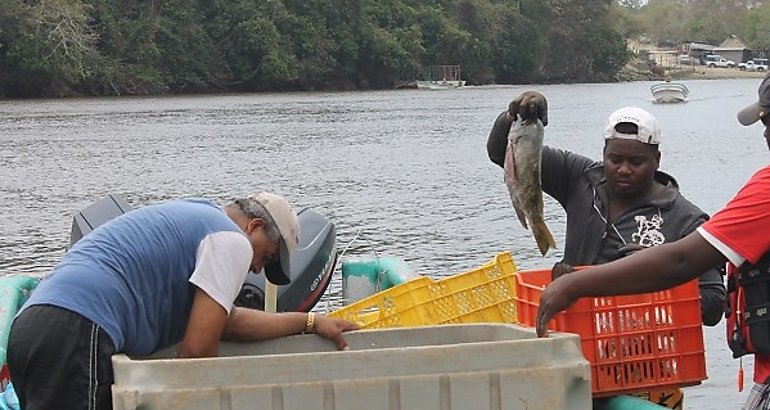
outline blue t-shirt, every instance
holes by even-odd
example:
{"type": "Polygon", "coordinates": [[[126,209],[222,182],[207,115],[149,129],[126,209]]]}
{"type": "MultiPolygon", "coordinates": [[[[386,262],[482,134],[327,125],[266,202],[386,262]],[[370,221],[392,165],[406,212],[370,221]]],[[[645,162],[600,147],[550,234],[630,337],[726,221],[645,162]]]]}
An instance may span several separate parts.
{"type": "Polygon", "coordinates": [[[81,239],[65,254],[62,260],[38,286],[24,307],[44,304],[57,306],[76,312],[103,328],[111,338],[117,350],[132,355],[145,355],[178,342],[183,338],[196,287],[189,280],[196,267],[196,257],[200,244],[207,236],[224,231],[236,232],[243,235],[239,227],[215,204],[203,200],[180,200],[149,206],[129,212],[104,224],[81,239]]]}

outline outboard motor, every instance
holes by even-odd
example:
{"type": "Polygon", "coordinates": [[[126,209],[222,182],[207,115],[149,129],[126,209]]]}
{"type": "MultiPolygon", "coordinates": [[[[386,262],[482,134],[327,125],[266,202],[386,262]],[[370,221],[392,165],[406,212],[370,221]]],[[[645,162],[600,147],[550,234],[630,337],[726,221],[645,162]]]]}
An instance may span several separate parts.
{"type": "Polygon", "coordinates": [[[97,201],[76,213],[73,220],[70,238],[70,248],[81,238],[92,231],[92,230],[110,220],[131,210],[132,208],[121,196],[109,194],[108,196],[97,201]]]}
{"type": "MultiPolygon", "coordinates": [[[[306,208],[298,211],[299,241],[291,257],[291,283],[277,287],[276,308],[278,312],[298,311],[305,312],[310,311],[320,299],[330,282],[337,258],[336,235],[334,224],[325,217],[312,209],[306,208]]],[[[119,195],[111,194],[76,213],[73,220],[70,242],[70,248],[81,238],[104,223],[131,210],[131,206],[119,195]]],[[[266,275],[249,272],[246,280],[235,302],[237,306],[264,310],[266,275]]]]}

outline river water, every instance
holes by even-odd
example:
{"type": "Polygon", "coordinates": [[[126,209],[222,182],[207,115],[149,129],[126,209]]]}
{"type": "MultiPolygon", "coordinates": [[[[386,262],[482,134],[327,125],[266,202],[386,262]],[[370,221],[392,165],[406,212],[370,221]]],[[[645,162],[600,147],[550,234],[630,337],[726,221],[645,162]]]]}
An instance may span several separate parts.
{"type": "MultiPolygon", "coordinates": [[[[463,272],[481,265],[500,251],[510,250],[521,269],[549,267],[562,256],[559,250],[542,259],[529,232],[522,229],[514,216],[500,170],[487,159],[485,142],[493,121],[513,97],[528,89],[537,89],[549,98],[550,125],[546,128],[546,143],[600,159],[603,125],[610,112],[625,105],[636,105],[653,112],[663,125],[662,169],[676,176],[686,197],[710,213],[720,208],[769,157],[759,126],[741,127],[734,118],[737,110],[756,99],[757,79],[687,81],[692,101],[678,105],[652,104],[648,82],[533,86],[481,87],[442,91],[405,90],[370,92],[263,94],[144,98],[113,98],[0,101],[0,273],[44,274],[64,253],[74,212],[109,193],[119,193],[136,207],[172,198],[198,196],[223,202],[262,188],[285,195],[298,207],[313,207],[336,222],[340,249],[349,244],[345,257],[371,257],[375,254],[401,257],[420,273],[437,277],[463,272]]],[[[738,408],[748,391],[736,392],[737,361],[732,360],[724,342],[724,324],[705,329],[709,378],[700,386],[687,389],[687,408],[738,408]]],[[[546,218],[558,244],[563,240],[565,216],[558,204],[546,197],[546,218]]],[[[338,278],[329,289],[332,299],[341,292],[338,278]]],[[[747,384],[750,388],[751,361],[746,359],[747,384]]]]}

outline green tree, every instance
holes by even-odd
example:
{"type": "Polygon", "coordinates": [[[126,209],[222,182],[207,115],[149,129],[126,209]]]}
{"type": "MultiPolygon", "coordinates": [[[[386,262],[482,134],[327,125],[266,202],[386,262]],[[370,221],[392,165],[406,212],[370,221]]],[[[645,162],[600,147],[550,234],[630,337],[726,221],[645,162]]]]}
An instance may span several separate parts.
{"type": "Polygon", "coordinates": [[[281,34],[279,25],[288,26],[292,23],[291,16],[282,2],[275,0],[266,2],[250,0],[242,0],[234,3],[222,2],[221,14],[217,16],[216,28],[213,39],[224,50],[223,54],[231,73],[230,84],[241,90],[249,91],[290,88],[300,77],[296,56],[292,51],[291,39],[281,34]]]}
{"type": "Polygon", "coordinates": [[[95,94],[146,94],[167,92],[168,88],[163,82],[163,76],[157,65],[161,52],[155,40],[160,24],[158,7],[153,2],[138,0],[131,1],[109,0],[95,0],[92,26],[99,35],[100,64],[94,79],[90,84],[83,84],[84,88],[89,89],[95,94]]]}
{"type": "Polygon", "coordinates": [[[2,21],[4,29],[0,38],[1,71],[8,73],[1,81],[2,94],[14,96],[29,96],[29,91],[41,89],[50,94],[59,95],[67,93],[67,84],[79,81],[92,75],[93,71],[93,62],[97,53],[95,46],[96,37],[88,25],[90,8],[77,0],[42,0],[35,2],[28,2],[21,0],[7,0],[3,7],[2,21]]]}
{"type": "Polygon", "coordinates": [[[213,84],[219,84],[224,77],[227,70],[223,67],[221,54],[206,30],[204,23],[204,16],[198,7],[189,7],[189,1],[183,0],[165,1],[161,5],[156,18],[157,28],[154,39],[158,52],[158,59],[155,63],[164,85],[176,91],[205,91],[213,84]]]}
{"type": "Polygon", "coordinates": [[[770,2],[766,2],[749,10],[743,32],[743,40],[752,48],[766,50],[770,49],[770,2]]]}
{"type": "Polygon", "coordinates": [[[543,77],[542,68],[549,45],[546,37],[540,30],[540,25],[521,14],[515,9],[499,5],[496,12],[493,26],[497,29],[491,49],[495,50],[491,63],[496,73],[495,80],[499,83],[527,83],[535,81],[543,77]]]}

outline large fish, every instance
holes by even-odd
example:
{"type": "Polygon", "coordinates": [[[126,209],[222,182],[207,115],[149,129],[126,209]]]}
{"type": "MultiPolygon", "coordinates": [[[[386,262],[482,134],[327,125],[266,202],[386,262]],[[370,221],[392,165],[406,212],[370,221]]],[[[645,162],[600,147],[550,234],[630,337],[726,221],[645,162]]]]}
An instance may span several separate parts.
{"type": "Polygon", "coordinates": [[[543,203],[541,183],[541,166],[544,126],[539,119],[524,119],[519,115],[519,120],[514,121],[510,128],[504,162],[504,178],[515,210],[519,220],[525,229],[531,229],[542,255],[545,256],[548,250],[556,247],[554,239],[543,219],[543,203]]]}

